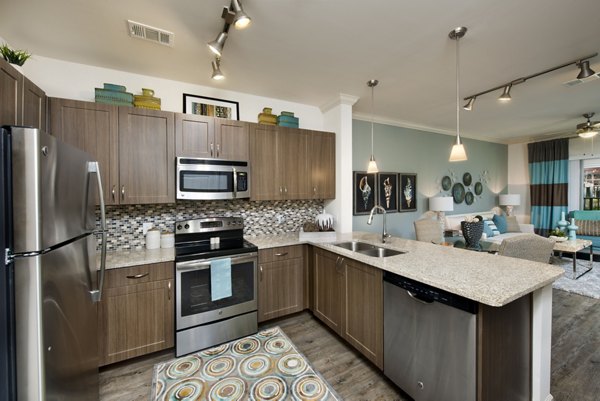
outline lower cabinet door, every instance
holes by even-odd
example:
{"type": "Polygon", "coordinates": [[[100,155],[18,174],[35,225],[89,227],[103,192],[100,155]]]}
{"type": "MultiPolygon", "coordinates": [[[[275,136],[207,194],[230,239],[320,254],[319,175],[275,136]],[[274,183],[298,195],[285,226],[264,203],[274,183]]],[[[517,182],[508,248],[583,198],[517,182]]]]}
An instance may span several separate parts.
{"type": "Polygon", "coordinates": [[[276,262],[264,263],[260,263],[259,268],[259,275],[258,318],[259,322],[301,311],[304,307],[304,266],[302,258],[295,258],[276,262]]]}
{"type": "Polygon", "coordinates": [[[99,305],[99,349],[101,366],[168,348],[174,346],[174,288],[172,280],[162,280],[104,289],[102,300],[99,305]]]}
{"type": "Polygon", "coordinates": [[[343,337],[358,350],[380,368],[383,369],[383,283],[381,270],[355,261],[346,259],[345,266],[345,321],[343,337]]]}
{"type": "Polygon", "coordinates": [[[334,254],[326,251],[316,250],[314,256],[314,315],[340,335],[342,335],[343,313],[344,304],[343,293],[343,269],[340,265],[341,258],[334,254]]]}

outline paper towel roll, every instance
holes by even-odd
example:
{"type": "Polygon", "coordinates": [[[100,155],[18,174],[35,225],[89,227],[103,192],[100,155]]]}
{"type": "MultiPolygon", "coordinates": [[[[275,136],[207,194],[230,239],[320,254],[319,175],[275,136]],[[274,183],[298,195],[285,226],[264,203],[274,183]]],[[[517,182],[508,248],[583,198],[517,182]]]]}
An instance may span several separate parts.
{"type": "Polygon", "coordinates": [[[166,232],[161,234],[160,241],[160,247],[163,248],[173,248],[174,246],[174,234],[170,232],[166,232]]]}

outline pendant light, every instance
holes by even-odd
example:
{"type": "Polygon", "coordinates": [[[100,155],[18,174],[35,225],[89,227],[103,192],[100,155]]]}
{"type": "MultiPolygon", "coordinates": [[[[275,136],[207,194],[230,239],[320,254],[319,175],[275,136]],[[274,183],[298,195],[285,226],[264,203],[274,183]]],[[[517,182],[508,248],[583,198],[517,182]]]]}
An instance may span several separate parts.
{"type": "Polygon", "coordinates": [[[468,160],[465,149],[460,139],[460,108],[459,99],[460,85],[459,62],[459,39],[465,35],[467,31],[467,27],[457,27],[450,32],[449,36],[452,40],[456,40],[456,142],[452,148],[449,160],[451,162],[468,160]]]}
{"type": "Polygon", "coordinates": [[[371,174],[372,173],[378,173],[379,171],[374,157],[373,146],[373,142],[374,120],[374,87],[378,85],[378,80],[372,79],[367,82],[367,84],[371,89],[371,148],[371,153],[370,160],[368,164],[367,173],[371,174]]]}

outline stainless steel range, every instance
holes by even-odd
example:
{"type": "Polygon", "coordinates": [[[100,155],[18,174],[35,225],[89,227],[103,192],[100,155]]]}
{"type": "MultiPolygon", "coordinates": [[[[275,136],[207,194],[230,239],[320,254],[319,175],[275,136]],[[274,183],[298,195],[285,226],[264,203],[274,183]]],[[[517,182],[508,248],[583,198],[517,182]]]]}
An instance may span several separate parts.
{"type": "Polygon", "coordinates": [[[256,246],[243,239],[243,219],[234,217],[218,217],[181,221],[176,222],[175,238],[176,264],[176,356],[180,356],[257,332],[257,260],[258,250],[256,246]]]}

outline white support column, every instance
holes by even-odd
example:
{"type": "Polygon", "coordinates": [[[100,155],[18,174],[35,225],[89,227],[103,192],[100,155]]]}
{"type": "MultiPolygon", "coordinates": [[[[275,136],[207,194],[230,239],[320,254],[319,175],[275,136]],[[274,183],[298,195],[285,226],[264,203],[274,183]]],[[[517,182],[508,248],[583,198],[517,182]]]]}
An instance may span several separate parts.
{"type": "Polygon", "coordinates": [[[532,397],[532,401],[550,401],[554,398],[550,393],[551,365],[551,343],[552,321],[552,285],[550,284],[533,292],[532,333],[532,397]]]}
{"type": "Polygon", "coordinates": [[[352,232],[352,201],[353,197],[352,188],[352,108],[359,98],[351,95],[340,94],[340,96],[321,108],[324,118],[324,130],[335,132],[336,136],[336,198],[326,203],[326,208],[327,212],[333,215],[335,220],[335,228],[338,233],[352,232]]]}

